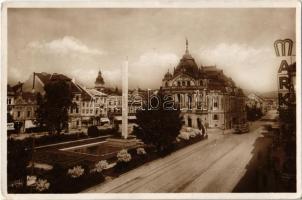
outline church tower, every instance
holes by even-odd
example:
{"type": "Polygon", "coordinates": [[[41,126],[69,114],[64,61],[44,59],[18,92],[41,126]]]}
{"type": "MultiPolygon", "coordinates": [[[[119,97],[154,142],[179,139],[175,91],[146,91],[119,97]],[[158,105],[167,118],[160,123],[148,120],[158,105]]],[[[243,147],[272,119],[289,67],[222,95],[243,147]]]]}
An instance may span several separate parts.
{"type": "Polygon", "coordinates": [[[104,89],[104,84],[105,84],[104,80],[102,76],[101,70],[99,70],[98,75],[95,81],[95,89],[99,91],[103,91],[104,89]]]}

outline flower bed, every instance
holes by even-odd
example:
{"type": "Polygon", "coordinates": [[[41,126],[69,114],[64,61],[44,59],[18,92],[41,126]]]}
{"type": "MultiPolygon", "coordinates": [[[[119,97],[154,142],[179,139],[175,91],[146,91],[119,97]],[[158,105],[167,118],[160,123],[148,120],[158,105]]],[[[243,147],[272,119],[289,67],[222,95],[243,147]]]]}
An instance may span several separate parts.
{"type": "MultiPolygon", "coordinates": [[[[22,181],[17,180],[13,182],[13,186],[9,188],[9,192],[18,193],[22,192],[25,193],[76,193],[100,183],[104,182],[106,176],[117,177],[148,162],[155,160],[163,156],[160,152],[157,152],[155,147],[145,145],[144,147],[140,147],[129,149],[124,149],[118,152],[115,157],[105,160],[86,160],[86,158],[80,159],[76,162],[67,162],[59,164],[60,163],[54,165],[52,170],[44,171],[42,170],[34,172],[36,177],[35,182],[32,186],[20,186],[22,181]]],[[[190,132],[182,132],[177,138],[173,145],[170,153],[205,139],[198,131],[192,131],[190,132]]],[[[26,174],[30,174],[29,170],[26,174]]]]}

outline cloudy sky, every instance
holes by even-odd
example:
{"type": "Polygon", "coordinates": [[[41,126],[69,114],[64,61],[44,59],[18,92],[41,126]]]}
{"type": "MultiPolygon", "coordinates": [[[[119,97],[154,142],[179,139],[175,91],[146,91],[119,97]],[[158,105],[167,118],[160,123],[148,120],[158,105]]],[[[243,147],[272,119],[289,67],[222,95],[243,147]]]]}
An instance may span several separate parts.
{"type": "Polygon", "coordinates": [[[276,82],[277,62],[274,54],[273,43],[278,38],[295,38],[295,10],[282,8],[241,9],[121,9],[8,9],[8,79],[9,83],[26,80],[32,72],[63,73],[89,87],[93,86],[99,68],[103,73],[106,84],[113,87],[121,85],[121,68],[127,56],[129,60],[129,87],[154,88],[159,88],[164,74],[168,69],[172,70],[177,65],[185,50],[185,37],[189,39],[189,51],[195,59],[198,65],[215,65],[219,68],[223,69],[225,74],[233,78],[237,85],[245,89],[263,92],[276,90],[276,82]]]}

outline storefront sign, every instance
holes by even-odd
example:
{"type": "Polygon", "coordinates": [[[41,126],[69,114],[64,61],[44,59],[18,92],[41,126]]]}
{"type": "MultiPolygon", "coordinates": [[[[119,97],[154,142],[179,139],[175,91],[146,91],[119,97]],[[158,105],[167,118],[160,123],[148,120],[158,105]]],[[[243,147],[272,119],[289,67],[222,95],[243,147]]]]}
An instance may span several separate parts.
{"type": "Polygon", "coordinates": [[[288,71],[289,67],[288,61],[292,55],[293,41],[290,39],[279,40],[281,39],[274,41],[274,45],[276,56],[282,59],[278,67],[278,97],[279,107],[287,107],[289,104],[290,96],[289,92],[290,86],[290,80],[288,75],[288,71]]]}
{"type": "Polygon", "coordinates": [[[14,123],[7,123],[7,130],[15,130],[14,127],[14,123]]]}

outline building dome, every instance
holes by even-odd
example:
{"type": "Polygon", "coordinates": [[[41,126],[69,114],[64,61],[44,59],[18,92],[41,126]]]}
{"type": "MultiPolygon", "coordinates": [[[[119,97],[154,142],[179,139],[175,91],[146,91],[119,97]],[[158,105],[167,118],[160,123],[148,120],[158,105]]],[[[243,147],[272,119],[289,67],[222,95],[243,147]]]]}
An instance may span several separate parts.
{"type": "Polygon", "coordinates": [[[186,40],[186,51],[182,58],[181,59],[174,72],[174,74],[183,73],[187,74],[193,77],[197,77],[199,73],[199,70],[197,65],[194,59],[190,54],[188,50],[188,40],[186,40]]]}
{"type": "Polygon", "coordinates": [[[168,69],[168,72],[164,75],[164,79],[162,80],[170,80],[172,77],[172,75],[169,71],[168,69]]]}
{"type": "Polygon", "coordinates": [[[103,78],[102,75],[101,70],[100,72],[99,70],[98,75],[95,81],[95,89],[99,90],[97,91],[102,91],[104,89],[104,85],[105,83],[103,78]]]}
{"type": "Polygon", "coordinates": [[[103,79],[101,71],[99,71],[98,74],[97,79],[96,77],[95,84],[98,85],[103,85],[104,83],[104,79],[103,79]]]}

